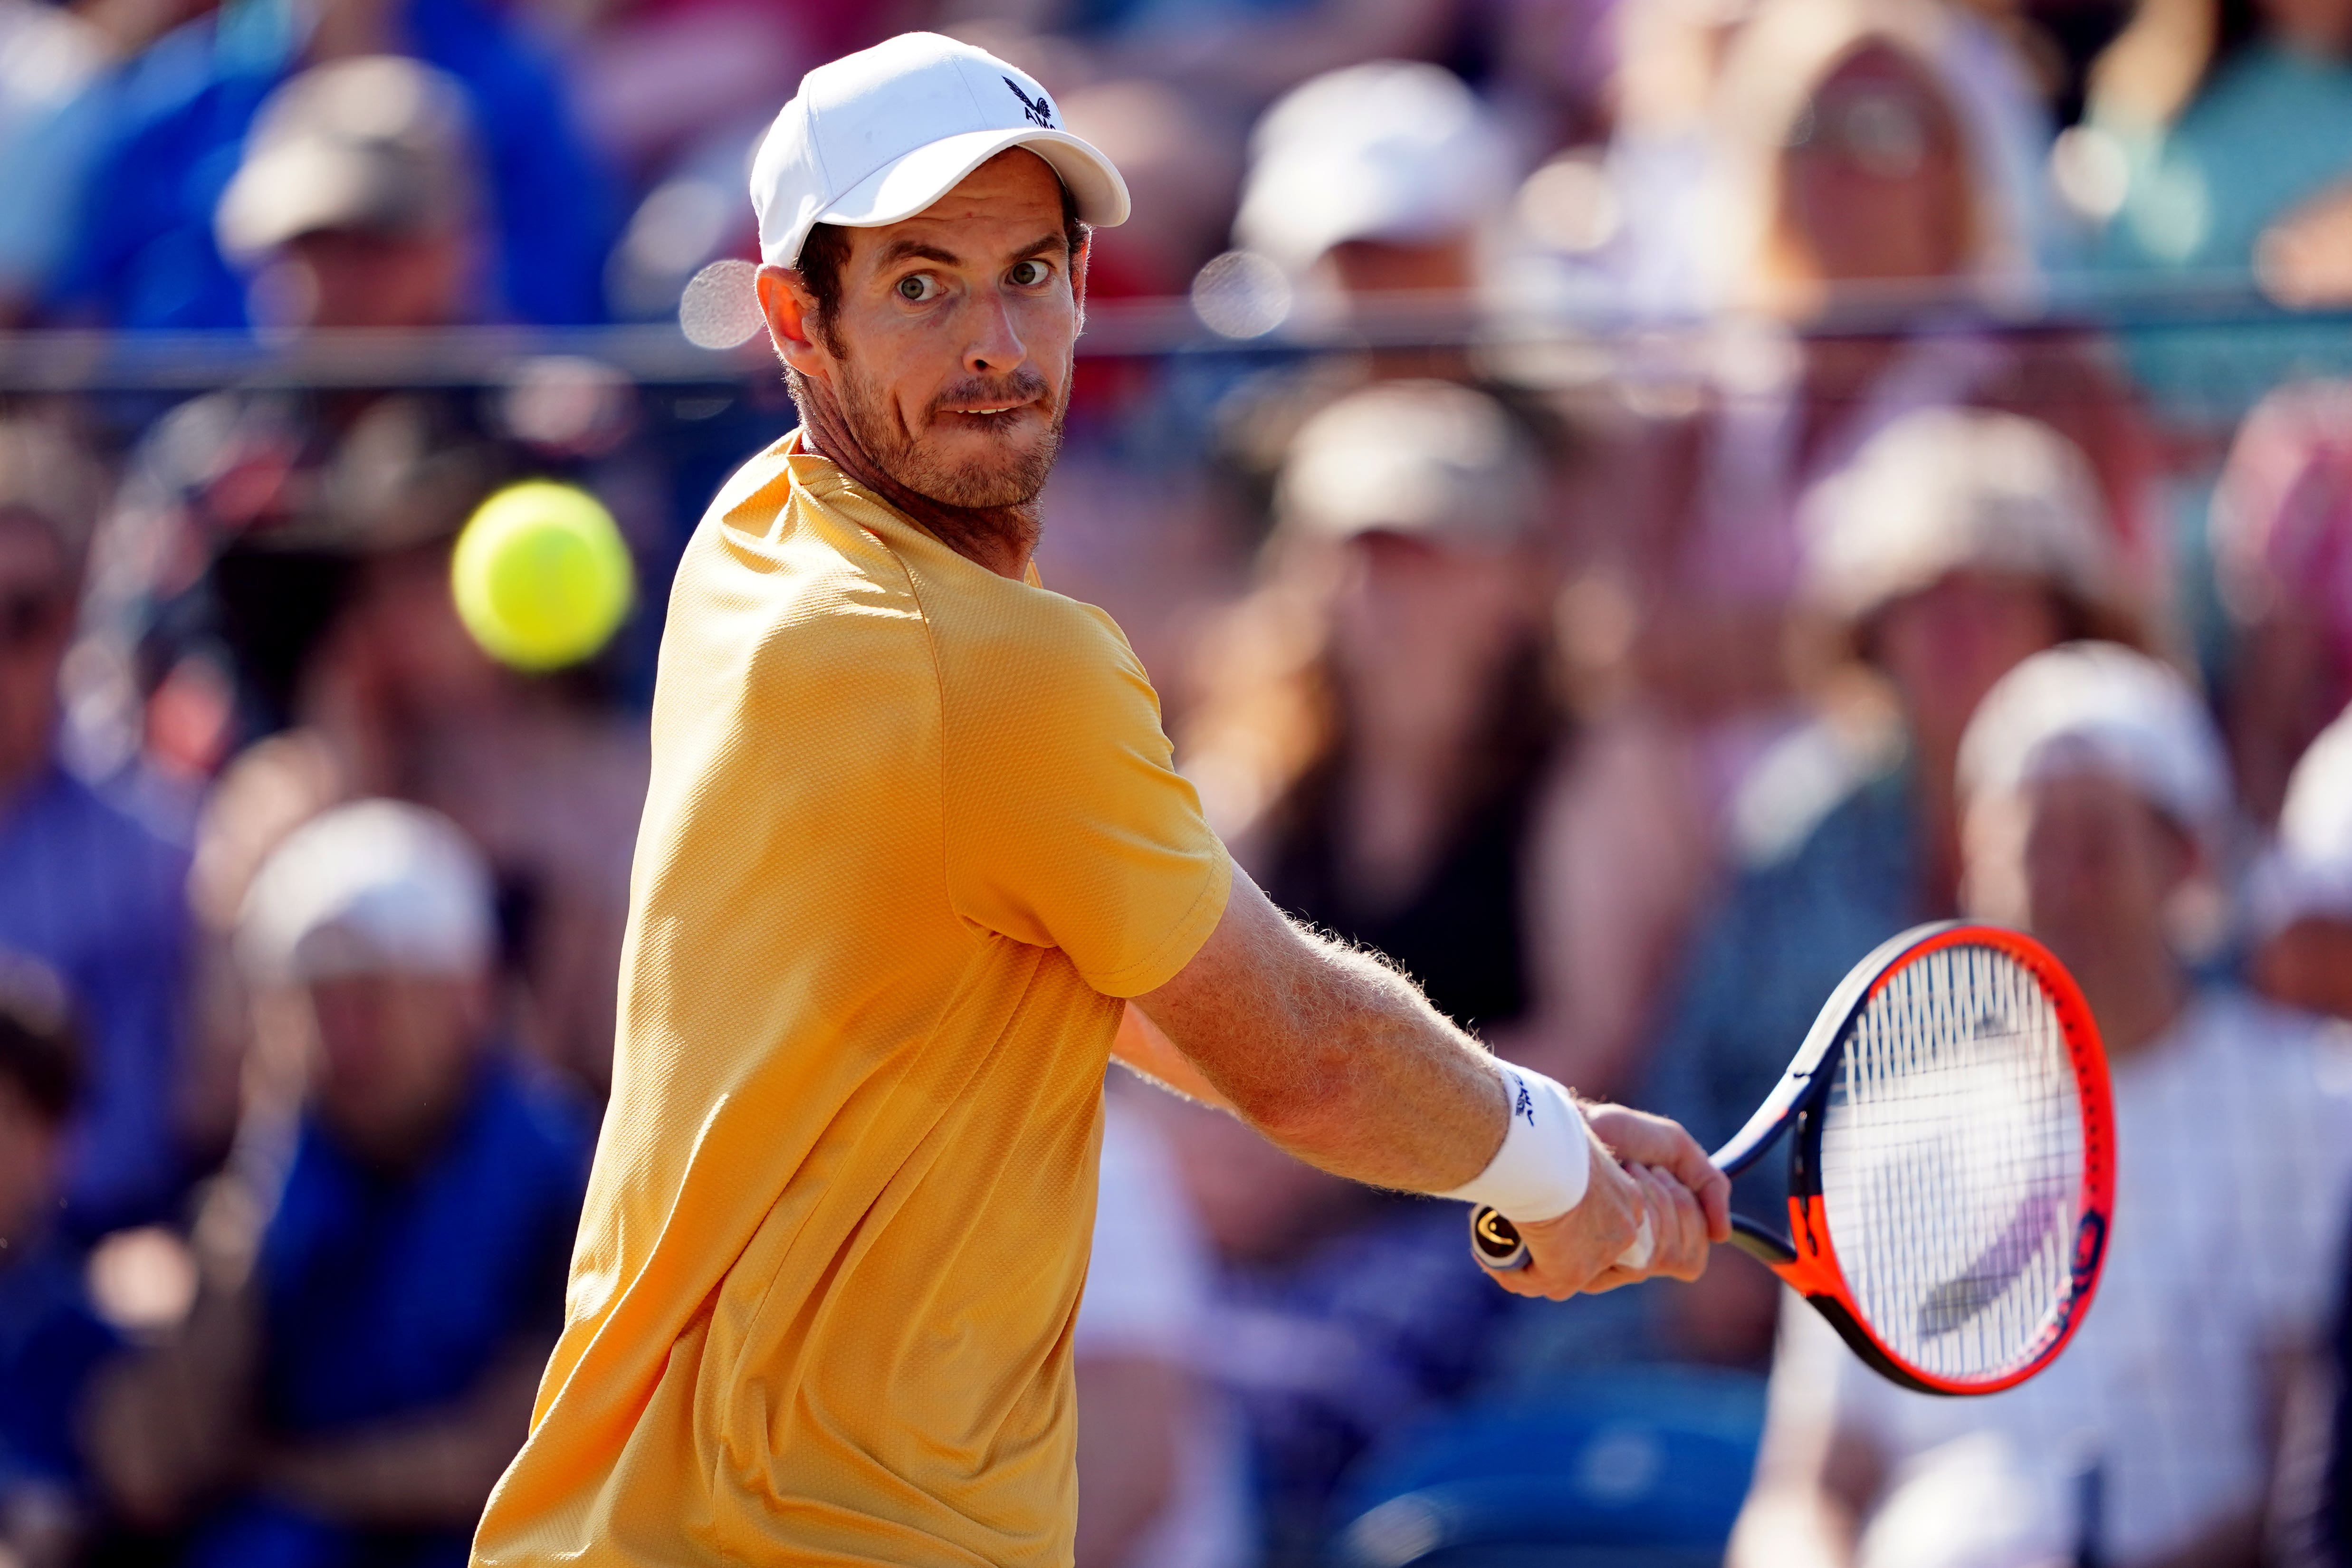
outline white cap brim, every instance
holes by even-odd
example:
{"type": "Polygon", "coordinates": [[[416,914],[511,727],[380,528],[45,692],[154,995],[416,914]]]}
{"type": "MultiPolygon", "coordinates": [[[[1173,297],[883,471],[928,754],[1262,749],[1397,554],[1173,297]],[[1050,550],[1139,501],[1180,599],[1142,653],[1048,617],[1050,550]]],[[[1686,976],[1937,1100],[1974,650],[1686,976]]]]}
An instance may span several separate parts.
{"type": "Polygon", "coordinates": [[[1080,220],[1095,226],[1117,226],[1129,217],[1131,204],[1126,184],[1110,160],[1087,142],[1064,132],[1039,127],[962,132],[926,144],[884,165],[764,251],[763,258],[777,265],[794,265],[810,228],[819,222],[852,227],[881,226],[909,219],[932,205],[989,159],[1013,147],[1024,147],[1046,162],[1073,195],[1080,220]]]}

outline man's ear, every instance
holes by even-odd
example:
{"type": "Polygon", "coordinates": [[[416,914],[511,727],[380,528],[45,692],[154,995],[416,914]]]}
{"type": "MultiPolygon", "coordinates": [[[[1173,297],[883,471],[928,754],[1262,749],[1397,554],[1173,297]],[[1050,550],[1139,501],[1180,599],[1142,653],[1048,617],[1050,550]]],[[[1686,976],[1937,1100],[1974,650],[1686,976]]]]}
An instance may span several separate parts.
{"type": "Polygon", "coordinates": [[[773,347],[783,363],[805,375],[821,376],[831,361],[814,330],[815,299],[796,269],[763,263],[756,271],[755,288],[773,347]]]}
{"type": "Polygon", "coordinates": [[[1092,231],[1089,227],[1069,258],[1068,273],[1073,291],[1078,330],[1082,331],[1085,324],[1087,271],[1092,247],[1092,231]]]}

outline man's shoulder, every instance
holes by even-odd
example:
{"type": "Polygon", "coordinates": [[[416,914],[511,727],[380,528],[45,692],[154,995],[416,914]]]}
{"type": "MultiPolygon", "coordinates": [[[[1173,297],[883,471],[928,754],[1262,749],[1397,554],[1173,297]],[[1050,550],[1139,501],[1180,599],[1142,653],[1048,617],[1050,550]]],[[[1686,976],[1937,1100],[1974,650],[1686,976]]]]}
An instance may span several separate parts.
{"type": "Polygon", "coordinates": [[[753,655],[776,643],[792,649],[784,668],[821,669],[828,664],[824,645],[850,644],[849,672],[874,670],[877,642],[898,641],[906,653],[919,647],[923,610],[906,566],[885,541],[822,489],[812,488],[788,437],[752,457],[728,479],[712,500],[680,563],[670,608],[670,634],[691,638],[704,634],[753,655]]]}

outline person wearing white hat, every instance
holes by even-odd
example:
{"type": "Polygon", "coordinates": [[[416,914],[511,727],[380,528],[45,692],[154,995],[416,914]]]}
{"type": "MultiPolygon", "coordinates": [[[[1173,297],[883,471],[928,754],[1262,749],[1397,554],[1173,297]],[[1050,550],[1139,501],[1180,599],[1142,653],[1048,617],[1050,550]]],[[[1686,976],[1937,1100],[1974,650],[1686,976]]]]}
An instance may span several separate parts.
{"type": "Polygon", "coordinates": [[[535,1431],[491,1499],[474,1547],[477,1563],[1059,1564],[1070,1559],[1076,1511],[1070,1326],[1086,1274],[1105,1068],[1112,1050],[1237,1111],[1300,1156],[1361,1181],[1496,1203],[1528,1222],[1535,1260],[1507,1288],[1554,1296],[1702,1268],[1709,1234],[1727,1235],[1723,1184],[1679,1128],[1613,1108],[1580,1112],[1549,1079],[1502,1067],[1391,972],[1284,919],[1231,860],[1173,763],[1149,679],[1108,616],[1044,589],[1031,560],[1081,324],[1087,229],[1127,216],[1122,182],[1034,79],[967,44],[911,33],[811,71],[754,160],[761,300],[803,420],[723,489],[683,556],[669,607],[654,707],[652,777],[637,848],[610,1107],[576,1254],[567,1327],[545,1377],[535,1431]]]}
{"type": "Polygon", "coordinates": [[[2067,963],[2097,1018],[2112,1071],[2119,1186],[2099,1294],[2063,1358],[2029,1384],[1983,1399],[1941,1400],[1896,1389],[1867,1370],[1806,1311],[1785,1311],[1758,1477],[1735,1538],[1734,1567],[1952,1568],[2091,1562],[2120,1564],[2257,1562],[2265,1538],[2285,1539],[2275,1482],[2301,1467],[2283,1451],[2281,1412],[2313,1371],[2352,1188],[2352,1060],[2306,1020],[2230,987],[2197,984],[2172,937],[2171,906],[2202,868],[2232,809],[2224,750],[2198,695],[2166,665],[2117,645],[2082,641],[2033,656],[1993,688],[1969,729],[1960,757],[1969,912],[2032,931],[2067,963]]]}
{"type": "Polygon", "coordinates": [[[1350,290],[1438,284],[1466,289],[1474,279],[1472,245],[1483,226],[1509,201],[1517,171],[1512,149],[1493,111],[1452,71],[1426,62],[1381,60],[1333,70],[1298,86],[1270,108],[1252,133],[1251,164],[1234,225],[1235,241],[1299,276],[1339,247],[1358,247],[1335,258],[1350,290]]]}
{"type": "Polygon", "coordinates": [[[2284,1004],[2352,1021],[2352,709],[2329,724],[2297,762],[2289,777],[2275,844],[2254,875],[2252,901],[2256,943],[2250,966],[2254,984],[2267,995],[2284,1004]]]}
{"type": "Polygon", "coordinates": [[[479,853],[446,817],[405,803],[376,798],[331,807],[293,830],[266,858],[242,900],[234,938],[237,965],[252,993],[260,1075],[234,1155],[195,1226],[202,1284],[185,1320],[104,1382],[89,1413],[94,1464],[116,1509],[148,1529],[185,1531],[192,1562],[297,1563],[457,1558],[492,1485],[524,1436],[532,1391],[561,1312],[563,1271],[585,1179],[589,1133],[576,1108],[498,1046],[491,991],[499,956],[491,877],[479,853]]]}

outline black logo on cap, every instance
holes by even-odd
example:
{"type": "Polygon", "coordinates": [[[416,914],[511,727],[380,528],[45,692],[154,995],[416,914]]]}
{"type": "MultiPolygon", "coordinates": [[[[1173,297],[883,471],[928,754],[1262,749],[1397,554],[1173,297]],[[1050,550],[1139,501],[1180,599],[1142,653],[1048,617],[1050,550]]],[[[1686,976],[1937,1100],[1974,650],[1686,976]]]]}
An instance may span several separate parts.
{"type": "Polygon", "coordinates": [[[1037,99],[1032,100],[1020,86],[1009,78],[1003,78],[1006,86],[1022,103],[1025,116],[1033,124],[1044,128],[1054,128],[1052,106],[1049,100],[1041,94],[1037,99]]]}

